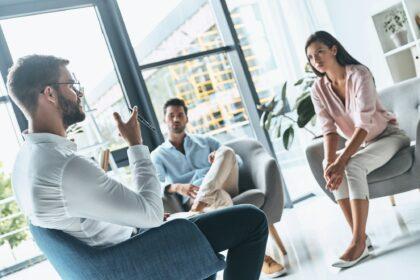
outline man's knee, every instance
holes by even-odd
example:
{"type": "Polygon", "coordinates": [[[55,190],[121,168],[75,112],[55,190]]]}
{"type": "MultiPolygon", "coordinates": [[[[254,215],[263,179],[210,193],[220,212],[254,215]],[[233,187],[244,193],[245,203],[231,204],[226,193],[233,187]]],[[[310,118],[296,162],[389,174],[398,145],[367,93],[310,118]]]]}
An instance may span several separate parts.
{"type": "Polygon", "coordinates": [[[247,204],[244,204],[240,205],[234,206],[236,209],[240,214],[241,218],[250,222],[252,222],[261,226],[264,230],[264,231],[268,231],[268,224],[266,216],[264,212],[260,209],[253,205],[247,204]]]}
{"type": "Polygon", "coordinates": [[[236,156],[234,150],[231,148],[226,146],[222,146],[217,150],[216,155],[217,156],[223,157],[226,160],[233,161],[231,162],[236,162],[236,156]]]}

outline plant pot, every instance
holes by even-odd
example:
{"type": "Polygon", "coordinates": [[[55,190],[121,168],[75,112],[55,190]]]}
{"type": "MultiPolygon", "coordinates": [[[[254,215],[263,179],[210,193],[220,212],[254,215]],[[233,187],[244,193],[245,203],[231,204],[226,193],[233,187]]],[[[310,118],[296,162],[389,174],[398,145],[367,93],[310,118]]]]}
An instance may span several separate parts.
{"type": "Polygon", "coordinates": [[[408,41],[407,30],[404,30],[404,29],[390,35],[390,37],[394,43],[396,47],[399,47],[404,45],[408,43],[408,41]]]}

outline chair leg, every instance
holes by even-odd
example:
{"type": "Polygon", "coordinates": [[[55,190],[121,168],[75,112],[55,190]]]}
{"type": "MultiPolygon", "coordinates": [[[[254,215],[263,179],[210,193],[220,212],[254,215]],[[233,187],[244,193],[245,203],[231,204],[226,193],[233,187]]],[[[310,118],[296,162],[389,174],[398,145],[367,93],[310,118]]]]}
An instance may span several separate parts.
{"type": "Polygon", "coordinates": [[[108,171],[109,165],[109,159],[110,151],[109,149],[105,149],[105,150],[101,152],[100,166],[105,172],[108,171]]]}
{"type": "Polygon", "coordinates": [[[287,253],[287,252],[284,246],[276,229],[274,225],[272,223],[269,227],[269,232],[272,237],[274,240],[276,244],[279,248],[283,255],[286,255],[287,253]]]}
{"type": "Polygon", "coordinates": [[[396,206],[395,198],[394,195],[390,195],[392,196],[389,196],[390,201],[392,206],[396,206]]]}

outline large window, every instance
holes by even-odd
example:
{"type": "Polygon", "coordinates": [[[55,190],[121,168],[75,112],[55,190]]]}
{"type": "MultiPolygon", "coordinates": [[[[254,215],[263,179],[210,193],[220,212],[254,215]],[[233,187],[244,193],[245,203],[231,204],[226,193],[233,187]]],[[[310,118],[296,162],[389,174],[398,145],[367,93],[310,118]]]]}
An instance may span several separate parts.
{"type": "Polygon", "coordinates": [[[112,117],[112,111],[119,111],[124,115],[128,114],[121,87],[116,77],[113,64],[95,12],[93,7],[73,10],[22,17],[0,21],[10,51],[14,61],[20,57],[31,54],[49,54],[65,58],[70,60],[69,67],[83,86],[85,92],[84,105],[88,115],[87,119],[81,124],[83,133],[70,135],[77,142],[79,150],[90,153],[100,147],[109,147],[113,150],[125,145],[120,136],[116,133],[112,117]]]}
{"type": "Polygon", "coordinates": [[[192,58],[187,57],[195,54],[219,49],[225,45],[217,26],[213,10],[209,2],[204,0],[190,1],[156,1],[157,5],[145,6],[138,2],[119,0],[118,2],[132,43],[134,47],[151,100],[163,134],[166,135],[166,127],[163,122],[163,115],[162,110],[164,102],[170,98],[176,97],[184,99],[189,109],[189,118],[188,131],[192,133],[207,134],[215,137],[222,141],[242,136],[254,137],[242,99],[228,55],[223,51],[210,54],[205,54],[192,58]],[[153,14],[157,19],[153,25],[146,20],[153,14]],[[185,56],[185,59],[169,64],[169,60],[185,56]],[[158,5],[164,2],[167,4],[164,9],[157,9],[158,5]]]}
{"type": "Polygon", "coordinates": [[[199,0],[160,0],[148,2],[146,6],[144,2],[127,0],[117,0],[124,19],[130,39],[135,49],[139,64],[146,64],[172,58],[182,55],[186,55],[219,47],[223,45],[222,39],[215,25],[215,20],[210,6],[207,1],[199,0]]]}
{"type": "Polygon", "coordinates": [[[41,254],[30,239],[27,229],[26,220],[16,203],[13,194],[10,175],[13,167],[15,157],[19,148],[19,141],[18,130],[15,124],[11,110],[10,104],[5,97],[5,91],[4,84],[0,81],[0,131],[2,132],[0,150],[0,270],[16,263],[41,254]]]}
{"type": "Polygon", "coordinates": [[[155,69],[148,70],[143,72],[149,92],[152,98],[153,105],[158,117],[163,133],[166,134],[166,127],[163,123],[163,105],[166,100],[173,97],[182,98],[186,103],[189,109],[188,113],[189,121],[187,128],[190,133],[204,134],[213,135],[222,141],[242,136],[247,137],[252,137],[252,131],[249,125],[248,117],[243,105],[241,99],[232,71],[231,67],[225,54],[216,54],[155,69]]]}
{"type": "MultiPolygon", "coordinates": [[[[262,103],[281,93],[284,82],[288,81],[287,94],[289,107],[293,109],[294,102],[300,93],[298,88],[293,86],[303,73],[306,60],[304,52],[304,46],[306,39],[318,24],[318,16],[313,9],[309,10],[313,1],[301,0],[226,0],[243,51],[259,98],[262,103]]],[[[303,130],[295,129],[295,137],[293,146],[287,151],[283,148],[282,139],[270,136],[287,185],[292,199],[297,199],[318,189],[306,161],[304,150],[306,145],[312,140],[312,135],[303,130]]],[[[293,112],[289,112],[290,118],[297,119],[293,112]]],[[[283,125],[283,132],[289,125],[283,125]]],[[[316,127],[311,129],[315,131],[316,127]]]]}
{"type": "MultiPolygon", "coordinates": [[[[84,8],[2,20],[0,22],[13,62],[23,56],[33,54],[50,54],[71,60],[69,67],[83,86],[85,91],[84,105],[87,112],[87,119],[80,125],[83,133],[69,133],[68,137],[77,142],[80,153],[96,158],[101,149],[105,147],[116,149],[126,146],[116,131],[112,115],[112,111],[118,111],[124,116],[128,115],[127,106],[119,83],[116,77],[113,64],[94,9],[90,8],[84,8]]],[[[6,90],[3,84],[1,89],[0,116],[0,130],[2,134],[0,149],[0,270],[41,254],[30,238],[27,228],[26,220],[20,211],[13,196],[10,179],[10,175],[14,159],[19,147],[18,139],[21,135],[14,133],[20,129],[13,126],[13,112],[6,96],[6,90]]]]}

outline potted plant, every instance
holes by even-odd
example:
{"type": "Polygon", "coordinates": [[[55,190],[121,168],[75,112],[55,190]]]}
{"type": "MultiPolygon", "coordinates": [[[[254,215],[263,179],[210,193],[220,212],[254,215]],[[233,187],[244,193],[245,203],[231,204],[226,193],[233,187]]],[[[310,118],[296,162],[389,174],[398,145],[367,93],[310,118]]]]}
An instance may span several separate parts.
{"type": "Polygon", "coordinates": [[[257,107],[262,113],[260,119],[260,124],[263,128],[272,133],[273,138],[278,138],[282,137],[284,149],[288,150],[292,144],[294,139],[294,129],[296,124],[299,128],[303,128],[315,137],[314,138],[318,137],[314,132],[305,126],[310,122],[314,127],[316,119],[314,107],[311,99],[310,92],[312,86],[317,76],[313,73],[309,64],[306,64],[304,77],[295,82],[294,86],[298,86],[302,92],[296,100],[294,107],[290,110],[289,104],[286,97],[287,91],[287,81],[283,85],[282,90],[279,95],[275,95],[271,100],[263,104],[258,105],[257,107]],[[297,113],[297,119],[295,119],[291,116],[294,111],[297,113]]]}
{"type": "Polygon", "coordinates": [[[407,44],[408,41],[407,36],[407,31],[406,27],[407,19],[406,15],[402,8],[397,8],[391,10],[385,17],[384,28],[386,32],[391,33],[390,37],[394,43],[396,47],[398,47],[407,44]]]}

